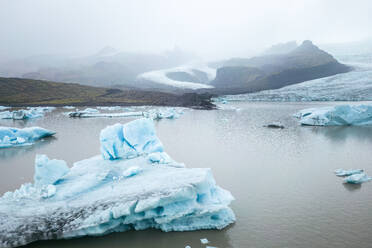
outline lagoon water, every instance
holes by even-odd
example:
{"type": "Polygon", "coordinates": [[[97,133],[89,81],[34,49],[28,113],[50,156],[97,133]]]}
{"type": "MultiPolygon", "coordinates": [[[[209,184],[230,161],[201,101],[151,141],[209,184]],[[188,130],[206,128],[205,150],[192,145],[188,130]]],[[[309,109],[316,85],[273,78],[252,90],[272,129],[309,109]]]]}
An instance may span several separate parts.
{"type": "MultiPolygon", "coordinates": [[[[185,163],[187,167],[211,167],[218,185],[232,192],[236,199],[231,206],[237,216],[237,222],[224,230],[215,230],[165,233],[157,230],[133,231],[122,233],[116,233],[101,237],[88,237],[69,240],[41,241],[30,244],[26,247],[111,247],[151,248],[170,247],[206,247],[200,243],[200,238],[208,238],[212,247],[266,247],[346,247],[370,247],[372,243],[372,183],[366,183],[361,186],[344,185],[341,178],[336,177],[333,172],[336,168],[362,168],[372,176],[372,127],[310,127],[300,126],[292,115],[303,108],[319,106],[327,106],[341,103],[258,103],[237,102],[223,105],[224,109],[211,111],[188,110],[177,120],[161,120],[156,122],[157,133],[164,145],[167,152],[177,161],[185,163]],[[281,129],[270,129],[262,126],[278,120],[287,128],[281,129]]],[[[35,154],[46,154],[51,158],[65,159],[70,167],[73,162],[99,154],[99,131],[106,126],[119,122],[125,123],[133,118],[107,118],[71,119],[61,113],[67,110],[57,109],[43,118],[27,121],[0,120],[0,125],[18,127],[39,126],[56,131],[56,136],[37,143],[33,146],[0,150],[0,194],[16,189],[23,183],[33,181],[35,154]]]]}

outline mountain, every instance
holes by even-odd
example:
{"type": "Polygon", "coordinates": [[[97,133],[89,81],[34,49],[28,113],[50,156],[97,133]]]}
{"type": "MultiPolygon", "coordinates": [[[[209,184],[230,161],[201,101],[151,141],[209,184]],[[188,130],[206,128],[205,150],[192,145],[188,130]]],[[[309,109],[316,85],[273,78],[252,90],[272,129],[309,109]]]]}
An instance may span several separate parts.
{"type": "Polygon", "coordinates": [[[194,55],[185,52],[178,48],[158,54],[146,53],[121,52],[109,46],[102,49],[96,53],[88,56],[78,57],[72,57],[52,55],[44,55],[28,57],[27,58],[8,61],[4,61],[0,63],[0,76],[9,77],[26,78],[40,80],[47,80],[59,82],[76,83],[93,86],[108,87],[113,87],[117,85],[124,87],[140,88],[136,81],[138,75],[149,71],[165,69],[181,65],[186,63],[193,59],[194,55]]]}
{"type": "Polygon", "coordinates": [[[62,106],[66,105],[87,106],[118,105],[125,106],[146,105],[169,106],[178,106],[199,108],[208,109],[215,107],[210,101],[210,95],[201,95],[194,93],[180,95],[165,93],[148,91],[112,89],[87,86],[70,83],[58,83],[54,82],[37,80],[18,78],[0,78],[0,105],[15,106],[40,106],[44,105],[53,106],[62,106]]]}
{"type": "Polygon", "coordinates": [[[247,59],[243,58],[234,58],[226,61],[221,68],[217,69],[216,78],[210,84],[216,88],[215,92],[226,94],[233,94],[260,91],[263,90],[280,88],[285,86],[310,80],[329,76],[341,73],[349,72],[352,68],[340,63],[331,55],[320,49],[310,41],[304,41],[301,45],[287,53],[281,54],[274,54],[259,56],[247,59]]]}

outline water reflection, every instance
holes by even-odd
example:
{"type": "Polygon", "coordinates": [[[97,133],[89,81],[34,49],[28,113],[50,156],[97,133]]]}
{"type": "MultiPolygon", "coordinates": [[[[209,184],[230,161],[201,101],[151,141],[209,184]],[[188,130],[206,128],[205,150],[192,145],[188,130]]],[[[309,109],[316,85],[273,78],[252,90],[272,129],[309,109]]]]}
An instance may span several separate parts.
{"type": "Polygon", "coordinates": [[[133,248],[138,247],[145,248],[184,247],[188,245],[192,247],[201,247],[200,238],[207,238],[210,242],[208,245],[215,247],[222,247],[226,248],[233,247],[228,236],[228,230],[232,227],[222,230],[209,230],[185,232],[163,232],[159,230],[154,230],[130,231],[122,233],[112,233],[104,236],[96,237],[84,237],[76,239],[62,240],[40,241],[32,243],[23,247],[32,248],[47,248],[52,247],[56,248],[63,247],[75,248],[86,247],[106,247],[115,248],[129,247],[133,248]]]}
{"type": "Polygon", "coordinates": [[[0,160],[5,160],[20,156],[38,149],[51,143],[55,141],[56,139],[55,137],[51,136],[52,137],[47,137],[35,142],[33,145],[25,146],[12,147],[8,148],[4,148],[0,149],[0,160]]]}
{"type": "Polygon", "coordinates": [[[343,183],[344,188],[348,191],[352,192],[355,191],[359,191],[361,189],[362,185],[360,184],[355,184],[343,183]]]}
{"type": "Polygon", "coordinates": [[[344,142],[349,138],[355,139],[372,142],[372,127],[368,126],[331,126],[327,127],[303,127],[306,128],[311,129],[312,132],[316,134],[324,135],[324,136],[332,141],[337,142],[344,142]]]}

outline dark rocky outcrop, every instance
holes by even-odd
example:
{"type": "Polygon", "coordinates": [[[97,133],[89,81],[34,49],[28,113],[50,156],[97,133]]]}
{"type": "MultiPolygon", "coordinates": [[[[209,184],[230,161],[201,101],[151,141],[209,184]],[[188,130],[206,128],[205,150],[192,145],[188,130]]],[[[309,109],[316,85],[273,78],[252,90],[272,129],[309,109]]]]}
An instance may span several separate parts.
{"type": "Polygon", "coordinates": [[[115,89],[87,86],[69,83],[59,83],[47,81],[18,78],[4,78],[0,77],[0,105],[13,106],[13,107],[22,106],[63,106],[67,105],[80,106],[139,106],[143,105],[166,106],[178,106],[195,108],[200,109],[212,109],[216,107],[211,101],[211,94],[183,93],[179,94],[149,91],[144,90],[122,89],[115,89]]]}
{"type": "Polygon", "coordinates": [[[224,66],[217,70],[216,78],[211,84],[216,87],[215,92],[223,94],[229,94],[253,92],[263,90],[280,88],[285,86],[319,78],[347,72],[351,70],[351,68],[340,63],[329,54],[313,45],[311,41],[304,41],[302,44],[290,52],[285,54],[266,55],[247,59],[232,59],[225,62],[224,66]]]}

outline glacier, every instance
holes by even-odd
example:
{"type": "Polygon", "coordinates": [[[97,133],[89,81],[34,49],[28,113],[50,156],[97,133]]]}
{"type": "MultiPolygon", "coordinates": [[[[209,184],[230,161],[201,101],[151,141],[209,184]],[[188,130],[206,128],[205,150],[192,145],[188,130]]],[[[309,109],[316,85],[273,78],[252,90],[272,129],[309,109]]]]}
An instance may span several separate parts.
{"type": "Polygon", "coordinates": [[[116,124],[103,129],[100,136],[102,154],[75,163],[68,169],[66,163],[60,160],[51,160],[43,155],[37,156],[35,162],[35,182],[23,184],[19,189],[4,194],[0,199],[0,247],[15,247],[38,240],[71,238],[89,235],[102,235],[112,232],[121,232],[133,229],[138,230],[154,228],[167,232],[172,231],[188,231],[202,229],[221,229],[235,221],[235,216],[229,205],[234,198],[231,193],[217,186],[210,168],[186,168],[175,162],[164,152],[164,147],[156,135],[154,124],[151,119],[142,118],[125,124],[116,124]]]}
{"type": "Polygon", "coordinates": [[[41,139],[45,137],[51,136],[55,134],[55,132],[43,128],[37,127],[30,127],[21,129],[9,127],[0,127],[0,148],[5,148],[18,146],[22,146],[31,145],[37,140],[41,139]]]}
{"type": "Polygon", "coordinates": [[[271,101],[296,102],[319,101],[368,101],[372,100],[372,64],[363,65],[347,62],[348,65],[354,66],[355,70],[347,73],[338,74],[333,76],[313,80],[284,87],[278,89],[268,90],[246,94],[224,96],[224,99],[231,101],[271,101]]]}
{"type": "Polygon", "coordinates": [[[364,104],[359,105],[340,105],[327,107],[315,108],[311,108],[302,110],[293,116],[299,118],[299,122],[303,125],[322,126],[357,125],[357,126],[366,125],[372,125],[372,105],[364,104]]]}
{"type": "Polygon", "coordinates": [[[205,64],[199,63],[191,64],[167,69],[151,71],[141,74],[136,78],[151,81],[155,83],[176,87],[186,89],[190,89],[194,90],[201,89],[214,88],[213,86],[205,83],[200,83],[185,81],[180,81],[174,80],[167,76],[167,74],[172,73],[185,73],[193,77],[197,77],[195,70],[200,71],[206,74],[208,82],[214,79],[216,75],[216,69],[211,68],[205,64]]]}

